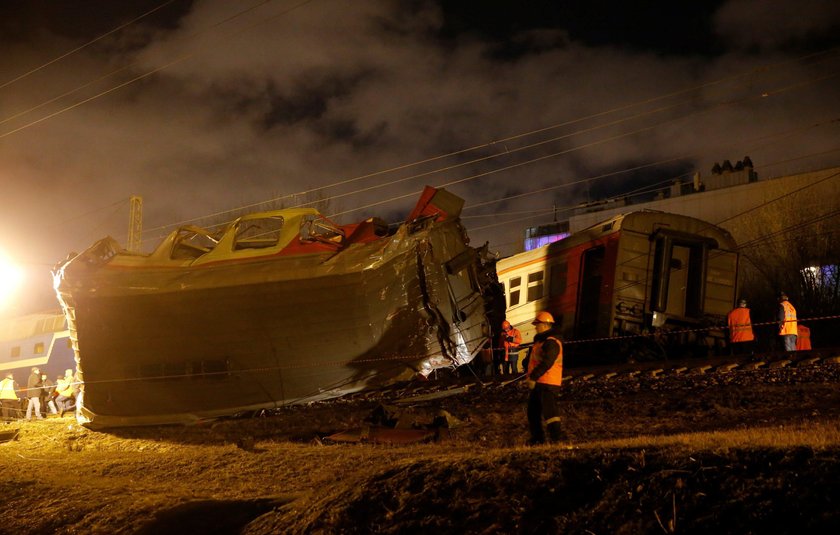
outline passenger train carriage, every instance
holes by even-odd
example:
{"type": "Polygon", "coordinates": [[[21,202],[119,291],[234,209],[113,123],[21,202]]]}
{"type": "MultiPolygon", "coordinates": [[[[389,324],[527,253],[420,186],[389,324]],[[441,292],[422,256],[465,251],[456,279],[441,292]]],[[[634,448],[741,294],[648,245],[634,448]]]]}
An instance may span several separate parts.
{"type": "Polygon", "coordinates": [[[58,375],[64,375],[65,369],[75,369],[74,353],[70,340],[70,334],[66,324],[65,316],[62,312],[30,314],[24,316],[0,319],[0,372],[13,371],[16,382],[25,385],[32,368],[36,366],[52,380],[58,375]]]}
{"type": "Polygon", "coordinates": [[[692,217],[653,211],[640,211],[620,215],[548,245],[500,260],[496,265],[498,277],[504,288],[507,301],[506,318],[522,332],[525,341],[531,341],[535,332],[531,322],[538,311],[547,310],[552,313],[566,343],[565,353],[573,358],[571,364],[594,363],[597,358],[617,360],[681,356],[687,353],[706,353],[725,344],[725,331],[716,328],[704,329],[700,327],[721,326],[735,300],[738,262],[735,243],[728,231],[692,217]],[[615,338],[623,336],[657,332],[656,340],[651,337],[615,338]]]}

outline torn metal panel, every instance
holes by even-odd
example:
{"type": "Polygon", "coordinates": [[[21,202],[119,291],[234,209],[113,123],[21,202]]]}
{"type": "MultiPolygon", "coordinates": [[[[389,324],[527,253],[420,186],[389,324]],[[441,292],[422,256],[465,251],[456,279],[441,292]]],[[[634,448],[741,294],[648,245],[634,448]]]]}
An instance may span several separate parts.
{"type": "Polygon", "coordinates": [[[423,442],[436,441],[442,438],[451,438],[450,430],[460,426],[462,422],[445,410],[440,410],[429,424],[419,426],[416,422],[402,416],[397,408],[389,405],[378,405],[367,420],[370,424],[358,428],[348,429],[323,438],[328,442],[409,444],[423,442]],[[446,431],[445,435],[440,434],[442,430],[446,431]]]}
{"type": "Polygon", "coordinates": [[[380,426],[366,426],[364,427],[352,429],[333,434],[324,438],[327,442],[346,443],[369,443],[380,444],[384,443],[391,444],[411,444],[432,441],[437,435],[436,429],[396,429],[380,426]]]}
{"type": "Polygon", "coordinates": [[[18,439],[19,435],[19,429],[12,429],[0,431],[0,443],[9,442],[13,441],[18,439]]]}
{"type": "Polygon", "coordinates": [[[466,232],[457,218],[458,198],[442,190],[427,188],[419,215],[390,232],[383,222],[373,219],[339,227],[311,209],[290,209],[246,215],[217,233],[189,225],[172,233],[149,255],[126,252],[111,237],[99,241],[89,249],[61,264],[54,273],[55,287],[67,317],[84,386],[82,414],[94,427],[182,423],[298,402],[333,397],[471,361],[487,340],[488,330],[483,294],[490,285],[482,257],[469,247],[466,232]]]}
{"type": "Polygon", "coordinates": [[[408,404],[427,401],[440,399],[466,393],[470,387],[470,385],[464,385],[466,386],[453,388],[436,392],[398,399],[394,402],[401,404],[408,404]]]}

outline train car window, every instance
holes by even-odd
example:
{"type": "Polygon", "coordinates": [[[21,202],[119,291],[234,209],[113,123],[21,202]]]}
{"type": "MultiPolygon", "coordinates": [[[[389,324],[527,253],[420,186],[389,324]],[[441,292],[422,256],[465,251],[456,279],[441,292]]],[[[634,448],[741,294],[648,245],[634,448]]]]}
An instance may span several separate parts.
{"type": "Polygon", "coordinates": [[[45,352],[45,345],[43,342],[39,342],[34,345],[34,354],[39,355],[44,354],[45,352]]]}
{"type": "Polygon", "coordinates": [[[565,294],[567,282],[568,263],[562,262],[564,263],[552,265],[550,269],[549,288],[549,295],[552,297],[565,294]]]}
{"type": "Polygon", "coordinates": [[[528,289],[527,302],[531,302],[543,298],[544,274],[543,270],[538,272],[530,273],[528,276],[528,289]]]}
{"type": "Polygon", "coordinates": [[[12,348],[11,346],[10,357],[13,358],[19,358],[21,355],[21,350],[20,346],[13,346],[12,348]]]}
{"type": "Polygon", "coordinates": [[[234,250],[266,248],[275,246],[278,242],[284,223],[284,218],[280,216],[266,217],[242,220],[239,224],[236,231],[234,246],[234,250]]]}
{"type": "Polygon", "coordinates": [[[521,281],[521,277],[516,277],[509,280],[510,287],[509,300],[508,306],[511,307],[519,304],[520,291],[521,281]]]}

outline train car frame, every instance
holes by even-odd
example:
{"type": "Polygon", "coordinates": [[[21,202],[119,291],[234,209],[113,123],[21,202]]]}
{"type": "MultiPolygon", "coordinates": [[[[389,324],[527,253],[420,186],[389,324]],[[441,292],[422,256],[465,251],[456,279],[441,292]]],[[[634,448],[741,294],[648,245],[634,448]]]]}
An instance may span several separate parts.
{"type": "Polygon", "coordinates": [[[53,381],[59,375],[63,376],[66,369],[76,369],[76,363],[69,332],[64,314],[60,311],[53,312],[30,314],[22,316],[0,319],[0,370],[4,373],[10,371],[14,373],[15,380],[20,384],[25,384],[32,368],[37,367],[53,381]]]}
{"type": "Polygon", "coordinates": [[[567,345],[567,353],[579,357],[582,363],[598,360],[633,360],[709,353],[725,346],[724,319],[736,300],[738,259],[735,241],[726,230],[704,221],[686,216],[655,211],[639,211],[619,215],[551,244],[499,260],[496,267],[499,280],[505,290],[507,319],[521,331],[525,340],[530,341],[535,333],[531,321],[539,310],[547,310],[552,314],[567,345]]]}

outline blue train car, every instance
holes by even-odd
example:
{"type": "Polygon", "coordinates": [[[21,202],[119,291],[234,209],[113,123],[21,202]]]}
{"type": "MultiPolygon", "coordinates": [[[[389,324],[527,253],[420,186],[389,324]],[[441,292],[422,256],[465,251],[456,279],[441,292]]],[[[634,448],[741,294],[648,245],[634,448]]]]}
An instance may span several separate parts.
{"type": "Polygon", "coordinates": [[[32,314],[11,318],[0,318],[0,372],[12,371],[17,382],[24,385],[32,367],[37,366],[53,381],[67,369],[76,369],[74,353],[65,317],[60,311],[46,313],[32,314]]]}

